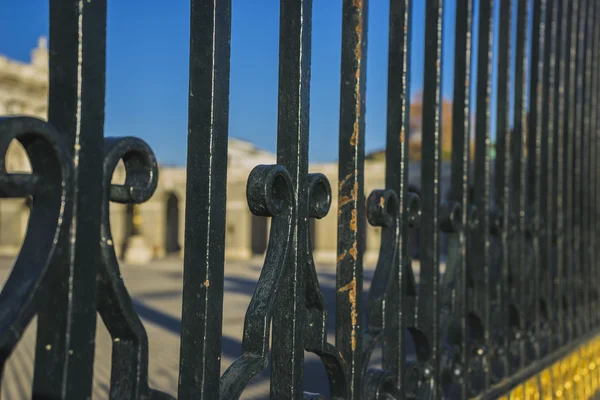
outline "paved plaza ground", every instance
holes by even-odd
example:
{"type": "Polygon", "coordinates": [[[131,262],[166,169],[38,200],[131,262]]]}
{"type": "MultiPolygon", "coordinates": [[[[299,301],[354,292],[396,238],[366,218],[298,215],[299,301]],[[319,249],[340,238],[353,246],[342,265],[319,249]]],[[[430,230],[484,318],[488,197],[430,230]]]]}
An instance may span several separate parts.
{"type": "MultiPolygon", "coordinates": [[[[122,275],[148,333],[149,341],[149,380],[150,386],[175,396],[177,391],[181,311],[182,259],[164,259],[144,266],[122,265],[122,275]]],[[[244,316],[260,272],[261,260],[246,263],[228,263],[226,267],[223,329],[222,372],[241,352],[241,341],[244,316]]],[[[35,349],[35,320],[28,329],[9,361],[5,371],[1,394],[3,399],[20,399],[31,398],[32,369],[35,349]]],[[[110,376],[111,340],[100,318],[98,325],[93,399],[107,399],[110,376]]],[[[318,265],[320,282],[329,310],[329,320],[330,342],[334,343],[333,330],[335,295],[335,265],[326,266],[318,265]]],[[[328,392],[324,368],[314,355],[307,355],[305,369],[305,390],[311,391],[328,392]]],[[[247,388],[242,399],[268,399],[268,373],[264,373],[247,388]]],[[[0,259],[0,279],[4,280],[10,271],[12,259],[0,259]]],[[[366,268],[366,286],[372,276],[372,268],[366,268]]]]}

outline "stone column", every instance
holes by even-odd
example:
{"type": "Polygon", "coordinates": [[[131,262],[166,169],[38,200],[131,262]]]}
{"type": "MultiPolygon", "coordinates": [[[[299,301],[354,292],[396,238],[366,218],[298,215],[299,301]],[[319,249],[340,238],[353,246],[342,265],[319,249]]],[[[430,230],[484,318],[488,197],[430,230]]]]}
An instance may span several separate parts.
{"type": "Polygon", "coordinates": [[[226,222],[227,226],[225,248],[225,258],[228,260],[248,260],[252,258],[251,243],[251,214],[245,201],[239,200],[235,201],[229,201],[227,205],[227,211],[226,222]]]}

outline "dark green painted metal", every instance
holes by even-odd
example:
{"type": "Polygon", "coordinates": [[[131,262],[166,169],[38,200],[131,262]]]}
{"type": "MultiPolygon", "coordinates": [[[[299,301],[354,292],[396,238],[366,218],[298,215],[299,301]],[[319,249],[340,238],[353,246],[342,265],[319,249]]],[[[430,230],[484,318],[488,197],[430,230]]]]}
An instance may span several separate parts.
{"type": "MultiPolygon", "coordinates": [[[[251,380],[270,367],[271,399],[440,399],[493,398],[504,395],[598,335],[600,266],[598,256],[599,146],[600,6],[593,0],[456,0],[456,32],[444,32],[443,14],[453,3],[425,0],[425,41],[420,187],[409,188],[409,142],[416,139],[410,125],[411,25],[415,23],[411,0],[390,0],[385,187],[365,195],[365,108],[367,81],[368,0],[343,0],[341,15],[342,26],[337,214],[328,215],[334,193],[324,174],[308,172],[311,42],[312,0],[280,0],[279,79],[277,165],[258,165],[249,176],[246,190],[249,209],[258,218],[272,218],[267,254],[245,318],[241,353],[225,372],[221,370],[227,166],[229,74],[232,5],[230,0],[191,0],[189,131],[182,324],[178,398],[239,399],[251,380]],[[325,301],[312,252],[311,219],[337,218],[338,236],[335,319],[326,318],[333,305],[325,301]],[[454,61],[451,178],[443,182],[442,138],[442,82],[446,65],[454,61]],[[382,229],[379,258],[367,291],[363,291],[366,221],[382,229]],[[306,393],[305,351],[316,354],[324,366],[328,384],[306,393]],[[455,36],[454,60],[442,60],[444,39],[455,36]],[[448,234],[449,254],[442,254],[442,240],[448,234]],[[335,328],[335,345],[328,342],[328,332],[335,328]],[[420,269],[411,258],[418,247],[420,269]],[[382,363],[376,364],[375,352],[382,351],[382,363]]],[[[106,22],[106,1],[57,0],[50,3],[50,72],[49,123],[27,117],[0,118],[0,197],[31,199],[32,211],[23,248],[0,295],[0,347],[4,366],[32,317],[38,316],[33,398],[78,399],[91,397],[97,312],[113,338],[110,397],[114,399],[165,399],[171,397],[148,386],[148,337],[121,276],[110,227],[110,202],[138,204],[151,198],[158,181],[158,165],[148,144],[136,138],[103,138],[106,22]],[[32,174],[7,173],[4,161],[11,140],[21,141],[32,163],[32,174]],[[118,161],[123,160],[127,176],[123,186],[110,183],[118,161]]]]}

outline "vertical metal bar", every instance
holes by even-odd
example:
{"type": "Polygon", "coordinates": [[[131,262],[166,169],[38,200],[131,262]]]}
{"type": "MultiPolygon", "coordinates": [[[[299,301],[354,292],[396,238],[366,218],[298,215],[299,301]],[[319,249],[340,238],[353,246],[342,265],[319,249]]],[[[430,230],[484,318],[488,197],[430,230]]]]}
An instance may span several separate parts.
{"type": "Polygon", "coordinates": [[[277,399],[299,399],[303,398],[304,330],[304,269],[307,264],[307,254],[303,247],[308,239],[308,162],[309,122],[312,10],[312,0],[280,0],[279,78],[277,161],[289,171],[293,183],[298,222],[293,232],[289,268],[282,278],[281,289],[278,299],[279,305],[274,314],[272,340],[271,397],[277,399]]]}
{"type": "Polygon", "coordinates": [[[566,138],[565,126],[567,120],[566,115],[566,94],[568,82],[568,54],[571,2],[567,0],[559,0],[561,3],[559,9],[560,40],[558,44],[558,52],[559,68],[557,85],[555,90],[558,101],[555,117],[556,134],[554,151],[555,157],[554,182],[553,186],[556,190],[555,203],[555,221],[556,251],[555,255],[556,271],[553,278],[554,283],[555,301],[553,308],[557,314],[555,326],[555,339],[553,349],[557,349],[568,340],[568,333],[566,329],[566,322],[568,318],[568,312],[565,299],[566,285],[564,278],[566,274],[565,262],[566,258],[566,213],[565,174],[564,161],[566,154],[566,138]]]}
{"type": "Polygon", "coordinates": [[[431,388],[433,398],[438,398],[439,354],[439,281],[440,251],[440,170],[442,125],[441,124],[442,48],[443,0],[426,0],[425,13],[425,41],[423,97],[421,190],[423,211],[420,228],[420,262],[419,289],[417,303],[417,327],[427,338],[426,348],[416,352],[427,355],[421,360],[426,364],[425,369],[428,380],[424,385],[431,388]]]}
{"type": "Polygon", "coordinates": [[[574,210],[574,193],[573,178],[575,131],[574,133],[576,108],[576,70],[577,40],[579,9],[580,0],[571,0],[571,5],[569,27],[569,47],[567,88],[566,99],[564,137],[564,146],[566,154],[564,165],[565,202],[564,206],[565,214],[565,237],[564,268],[566,289],[564,294],[567,308],[567,341],[573,340],[576,336],[575,321],[574,277],[573,255],[574,249],[574,228],[573,224],[574,210]]]}
{"type": "Polygon", "coordinates": [[[546,37],[546,20],[547,0],[534,0],[532,11],[531,65],[531,71],[529,91],[529,107],[527,149],[527,222],[528,236],[531,240],[532,262],[530,277],[532,277],[531,290],[528,295],[528,314],[527,339],[528,358],[532,360],[539,358],[540,318],[540,306],[541,282],[540,263],[541,253],[539,231],[540,233],[540,201],[542,181],[542,128],[543,122],[542,118],[544,99],[544,84],[547,83],[544,78],[545,69],[546,37]]]}
{"type": "Polygon", "coordinates": [[[529,0],[518,0],[516,26],[516,51],[515,55],[516,61],[514,91],[514,116],[513,137],[511,141],[511,181],[510,202],[512,230],[512,253],[516,259],[511,263],[514,295],[515,309],[519,316],[513,321],[515,330],[514,345],[519,347],[519,367],[523,368],[526,363],[524,340],[527,307],[526,300],[527,275],[525,257],[527,249],[525,245],[525,231],[526,171],[525,166],[527,130],[526,88],[527,84],[526,73],[528,66],[528,51],[527,47],[529,0]]]}
{"type": "Polygon", "coordinates": [[[390,295],[386,300],[386,309],[392,310],[386,314],[384,338],[383,366],[394,376],[398,391],[402,391],[402,385],[405,359],[404,342],[404,330],[405,326],[402,311],[403,303],[403,261],[408,250],[406,246],[408,237],[408,222],[405,211],[405,196],[408,179],[408,147],[406,143],[409,135],[410,89],[410,24],[412,0],[390,0],[388,79],[386,154],[386,188],[392,190],[398,194],[400,210],[403,214],[398,254],[394,268],[396,272],[395,279],[391,282],[390,295]]]}
{"type": "Polygon", "coordinates": [[[364,231],[365,210],[364,191],[365,122],[367,30],[368,1],[343,0],[342,38],[341,93],[340,115],[338,220],[337,278],[336,345],[346,362],[346,371],[350,386],[350,399],[359,399],[362,395],[361,369],[362,333],[363,251],[365,242],[364,231]]]}
{"type": "Polygon", "coordinates": [[[190,71],[188,125],[188,146],[186,194],[182,326],[180,357],[179,398],[217,399],[219,394],[224,276],[224,262],[227,161],[231,18],[231,0],[192,0],[190,24],[190,71]]]}
{"type": "Polygon", "coordinates": [[[582,134],[581,149],[582,155],[581,170],[580,191],[582,207],[580,212],[581,234],[581,268],[580,285],[583,292],[583,305],[581,309],[582,328],[584,333],[589,332],[591,319],[590,296],[591,287],[589,283],[592,270],[590,267],[592,261],[590,243],[590,205],[589,200],[592,187],[592,183],[590,177],[590,167],[591,163],[590,152],[591,147],[590,130],[590,115],[592,99],[592,95],[591,91],[592,85],[591,79],[592,71],[592,56],[593,22],[595,9],[594,5],[595,1],[588,1],[585,14],[586,22],[584,37],[585,60],[584,69],[582,76],[583,100],[582,134]]]}
{"type": "MultiPolygon", "coordinates": [[[[596,153],[595,162],[594,173],[596,181],[595,195],[593,204],[595,209],[594,232],[596,240],[594,244],[596,249],[596,258],[594,266],[596,273],[595,282],[600,282],[600,253],[596,248],[600,240],[600,160],[598,160],[600,153],[600,112],[597,111],[600,106],[600,49],[596,44],[597,55],[596,57],[595,88],[594,92],[595,96],[595,104],[593,108],[593,118],[595,125],[593,132],[593,136],[596,140],[595,149],[596,153]]],[[[598,32],[596,43],[600,42],[600,11],[595,21],[598,32]]],[[[597,306],[600,305],[600,290],[596,289],[597,306]]],[[[595,312],[597,320],[596,325],[600,325],[600,310],[595,312]]]]}
{"type": "Polygon", "coordinates": [[[590,171],[592,186],[590,193],[590,236],[591,260],[590,264],[591,270],[592,300],[590,313],[592,320],[592,330],[598,326],[598,317],[599,295],[596,283],[598,281],[598,260],[599,260],[597,247],[598,233],[598,191],[600,184],[598,177],[597,169],[600,164],[597,159],[599,154],[598,149],[599,140],[597,135],[598,127],[597,113],[599,89],[598,85],[600,81],[599,77],[600,67],[600,47],[596,44],[600,42],[600,25],[598,21],[600,18],[600,6],[596,4],[595,15],[592,21],[594,31],[593,38],[590,45],[593,52],[591,84],[592,100],[590,107],[590,141],[590,161],[591,159],[590,171]]]}
{"type": "Polygon", "coordinates": [[[594,2],[593,11],[594,16],[590,21],[592,34],[589,43],[591,60],[589,81],[590,99],[588,114],[589,121],[588,140],[589,151],[588,180],[590,186],[588,192],[588,213],[586,218],[588,233],[588,239],[587,248],[589,260],[588,271],[589,276],[585,282],[588,286],[589,294],[588,314],[590,319],[589,326],[589,331],[594,331],[597,326],[597,314],[598,310],[597,293],[597,271],[596,266],[597,260],[596,239],[597,241],[596,226],[596,205],[597,177],[596,175],[597,139],[595,134],[596,126],[597,88],[598,56],[598,27],[597,20],[600,14],[600,6],[594,2]]]}
{"type": "Polygon", "coordinates": [[[47,286],[47,297],[38,310],[38,325],[33,390],[33,397],[64,399],[79,399],[91,397],[96,327],[96,276],[100,260],[100,235],[102,179],[105,79],[106,1],[87,2],[70,0],[59,0],[50,2],[50,73],[49,120],[66,138],[73,150],[75,189],[74,214],[71,229],[70,242],[61,244],[62,250],[70,257],[67,263],[53,263],[47,286]]]}
{"type": "Polygon", "coordinates": [[[447,355],[443,354],[441,360],[444,364],[446,376],[453,376],[457,381],[452,383],[457,389],[449,388],[455,392],[458,388],[461,398],[468,398],[468,382],[463,375],[455,376],[456,362],[462,372],[467,364],[468,326],[467,320],[469,309],[467,301],[467,235],[469,211],[469,183],[471,108],[470,100],[471,94],[471,69],[473,26],[473,13],[474,9],[472,0],[459,0],[456,4],[456,19],[454,73],[454,89],[453,106],[451,183],[446,206],[450,216],[453,209],[461,209],[460,224],[449,232],[449,251],[446,269],[442,282],[444,290],[441,294],[443,298],[441,312],[442,338],[447,344],[444,348],[455,349],[447,355]]]}
{"type": "MultiPolygon", "coordinates": [[[[490,262],[490,180],[491,176],[490,169],[491,165],[490,160],[490,108],[492,68],[492,50],[494,26],[493,9],[493,0],[480,1],[478,35],[476,105],[475,138],[474,181],[473,201],[476,208],[478,224],[471,237],[471,260],[469,274],[473,279],[478,306],[476,306],[483,328],[482,337],[477,337],[478,333],[475,327],[469,327],[470,335],[478,348],[477,355],[484,355],[482,349],[490,347],[490,262]]],[[[483,388],[489,388],[489,374],[485,373],[483,388]]]]}
{"type": "Polygon", "coordinates": [[[584,262],[582,248],[582,194],[583,163],[585,158],[581,144],[584,139],[583,128],[583,105],[585,89],[583,85],[585,58],[585,25],[587,6],[587,0],[581,0],[579,6],[576,41],[575,78],[575,104],[574,123],[571,130],[573,137],[573,176],[572,180],[573,202],[572,216],[573,230],[572,259],[573,276],[572,297],[574,301],[574,327],[576,336],[580,336],[583,332],[583,320],[582,309],[584,300],[581,286],[582,272],[584,262]]]}
{"type": "Polygon", "coordinates": [[[496,128],[496,149],[494,193],[495,199],[495,218],[493,227],[502,252],[500,268],[501,272],[499,280],[495,287],[495,292],[499,293],[495,308],[498,321],[493,322],[499,328],[494,335],[496,364],[498,369],[494,374],[493,379],[495,384],[509,373],[509,367],[506,363],[506,357],[509,347],[510,326],[509,313],[509,258],[510,250],[508,241],[509,219],[509,179],[511,167],[510,158],[511,132],[509,128],[509,92],[511,77],[510,61],[511,57],[511,28],[513,24],[512,12],[513,4],[512,0],[500,1],[499,20],[503,22],[499,24],[498,49],[497,99],[496,110],[497,115],[496,128]]]}
{"type": "Polygon", "coordinates": [[[557,86],[558,25],[559,23],[558,12],[561,0],[548,0],[546,6],[545,38],[544,55],[540,59],[543,70],[543,79],[537,83],[542,86],[542,94],[540,100],[542,104],[542,111],[538,114],[537,131],[541,141],[541,164],[539,219],[540,217],[540,251],[539,265],[541,286],[540,291],[540,305],[541,320],[538,326],[538,337],[540,337],[540,349],[539,356],[543,357],[548,353],[551,345],[550,328],[556,312],[552,305],[552,269],[554,261],[554,244],[553,235],[556,218],[553,205],[555,187],[554,182],[554,146],[557,128],[555,122],[556,114],[555,110],[558,98],[556,90],[557,86]]]}

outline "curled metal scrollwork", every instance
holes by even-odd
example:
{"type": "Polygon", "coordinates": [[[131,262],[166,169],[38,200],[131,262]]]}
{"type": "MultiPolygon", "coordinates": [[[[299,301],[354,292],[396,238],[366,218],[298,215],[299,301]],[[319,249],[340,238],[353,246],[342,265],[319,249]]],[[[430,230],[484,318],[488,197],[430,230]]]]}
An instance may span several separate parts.
{"type": "Polygon", "coordinates": [[[392,190],[375,190],[370,195],[367,201],[367,216],[371,225],[381,227],[381,243],[379,256],[368,294],[367,307],[367,328],[363,358],[363,373],[366,382],[365,389],[367,398],[375,400],[380,399],[397,398],[396,384],[390,371],[378,369],[367,369],[373,352],[376,346],[380,345],[384,346],[384,351],[394,351],[394,349],[387,349],[384,339],[385,317],[385,305],[387,296],[392,295],[389,290],[394,280],[393,274],[397,269],[399,253],[400,226],[400,209],[397,194],[392,190]]]}
{"type": "Polygon", "coordinates": [[[42,291],[47,273],[57,252],[59,243],[64,243],[69,233],[73,206],[73,162],[69,156],[69,152],[59,133],[49,124],[38,119],[27,117],[0,118],[0,197],[5,198],[31,197],[32,201],[31,213],[23,245],[10,274],[0,294],[0,368],[3,368],[7,360],[36,311],[39,295],[42,291]],[[9,173],[6,168],[6,158],[9,145],[14,140],[18,140],[23,146],[29,158],[32,168],[32,174],[23,174],[9,173]]]}
{"type": "Polygon", "coordinates": [[[232,363],[221,378],[220,399],[238,399],[250,380],[256,376],[268,366],[270,327],[281,282],[286,270],[291,264],[288,262],[292,233],[296,223],[296,206],[293,195],[293,186],[289,173],[282,165],[259,165],[251,171],[247,185],[247,199],[250,210],[255,216],[272,217],[270,237],[264,264],[255,290],[246,313],[242,343],[242,355],[232,363]]]}
{"type": "MultiPolygon", "coordinates": [[[[312,251],[311,237],[307,234],[308,238],[306,246],[308,257],[308,264],[305,273],[306,284],[305,305],[308,317],[305,340],[305,350],[314,353],[319,356],[327,371],[331,396],[334,400],[347,398],[348,384],[339,350],[334,346],[327,342],[327,309],[319,283],[312,251]]],[[[327,215],[331,204],[331,186],[325,175],[318,173],[308,175],[309,218],[321,219],[327,215]]],[[[319,397],[307,397],[318,399],[319,397]]]]}
{"type": "Polygon", "coordinates": [[[157,186],[158,172],[157,162],[151,149],[144,141],[131,137],[124,138],[106,138],[104,143],[103,184],[103,194],[101,236],[102,266],[99,272],[98,287],[98,311],[113,340],[110,398],[130,398],[169,399],[172,397],[148,387],[148,341],[145,329],[133,306],[132,300],[122,279],[111,233],[109,201],[130,204],[146,202],[153,194],[157,186]],[[124,185],[111,184],[111,179],[120,159],[124,163],[126,174],[124,185]]]}

